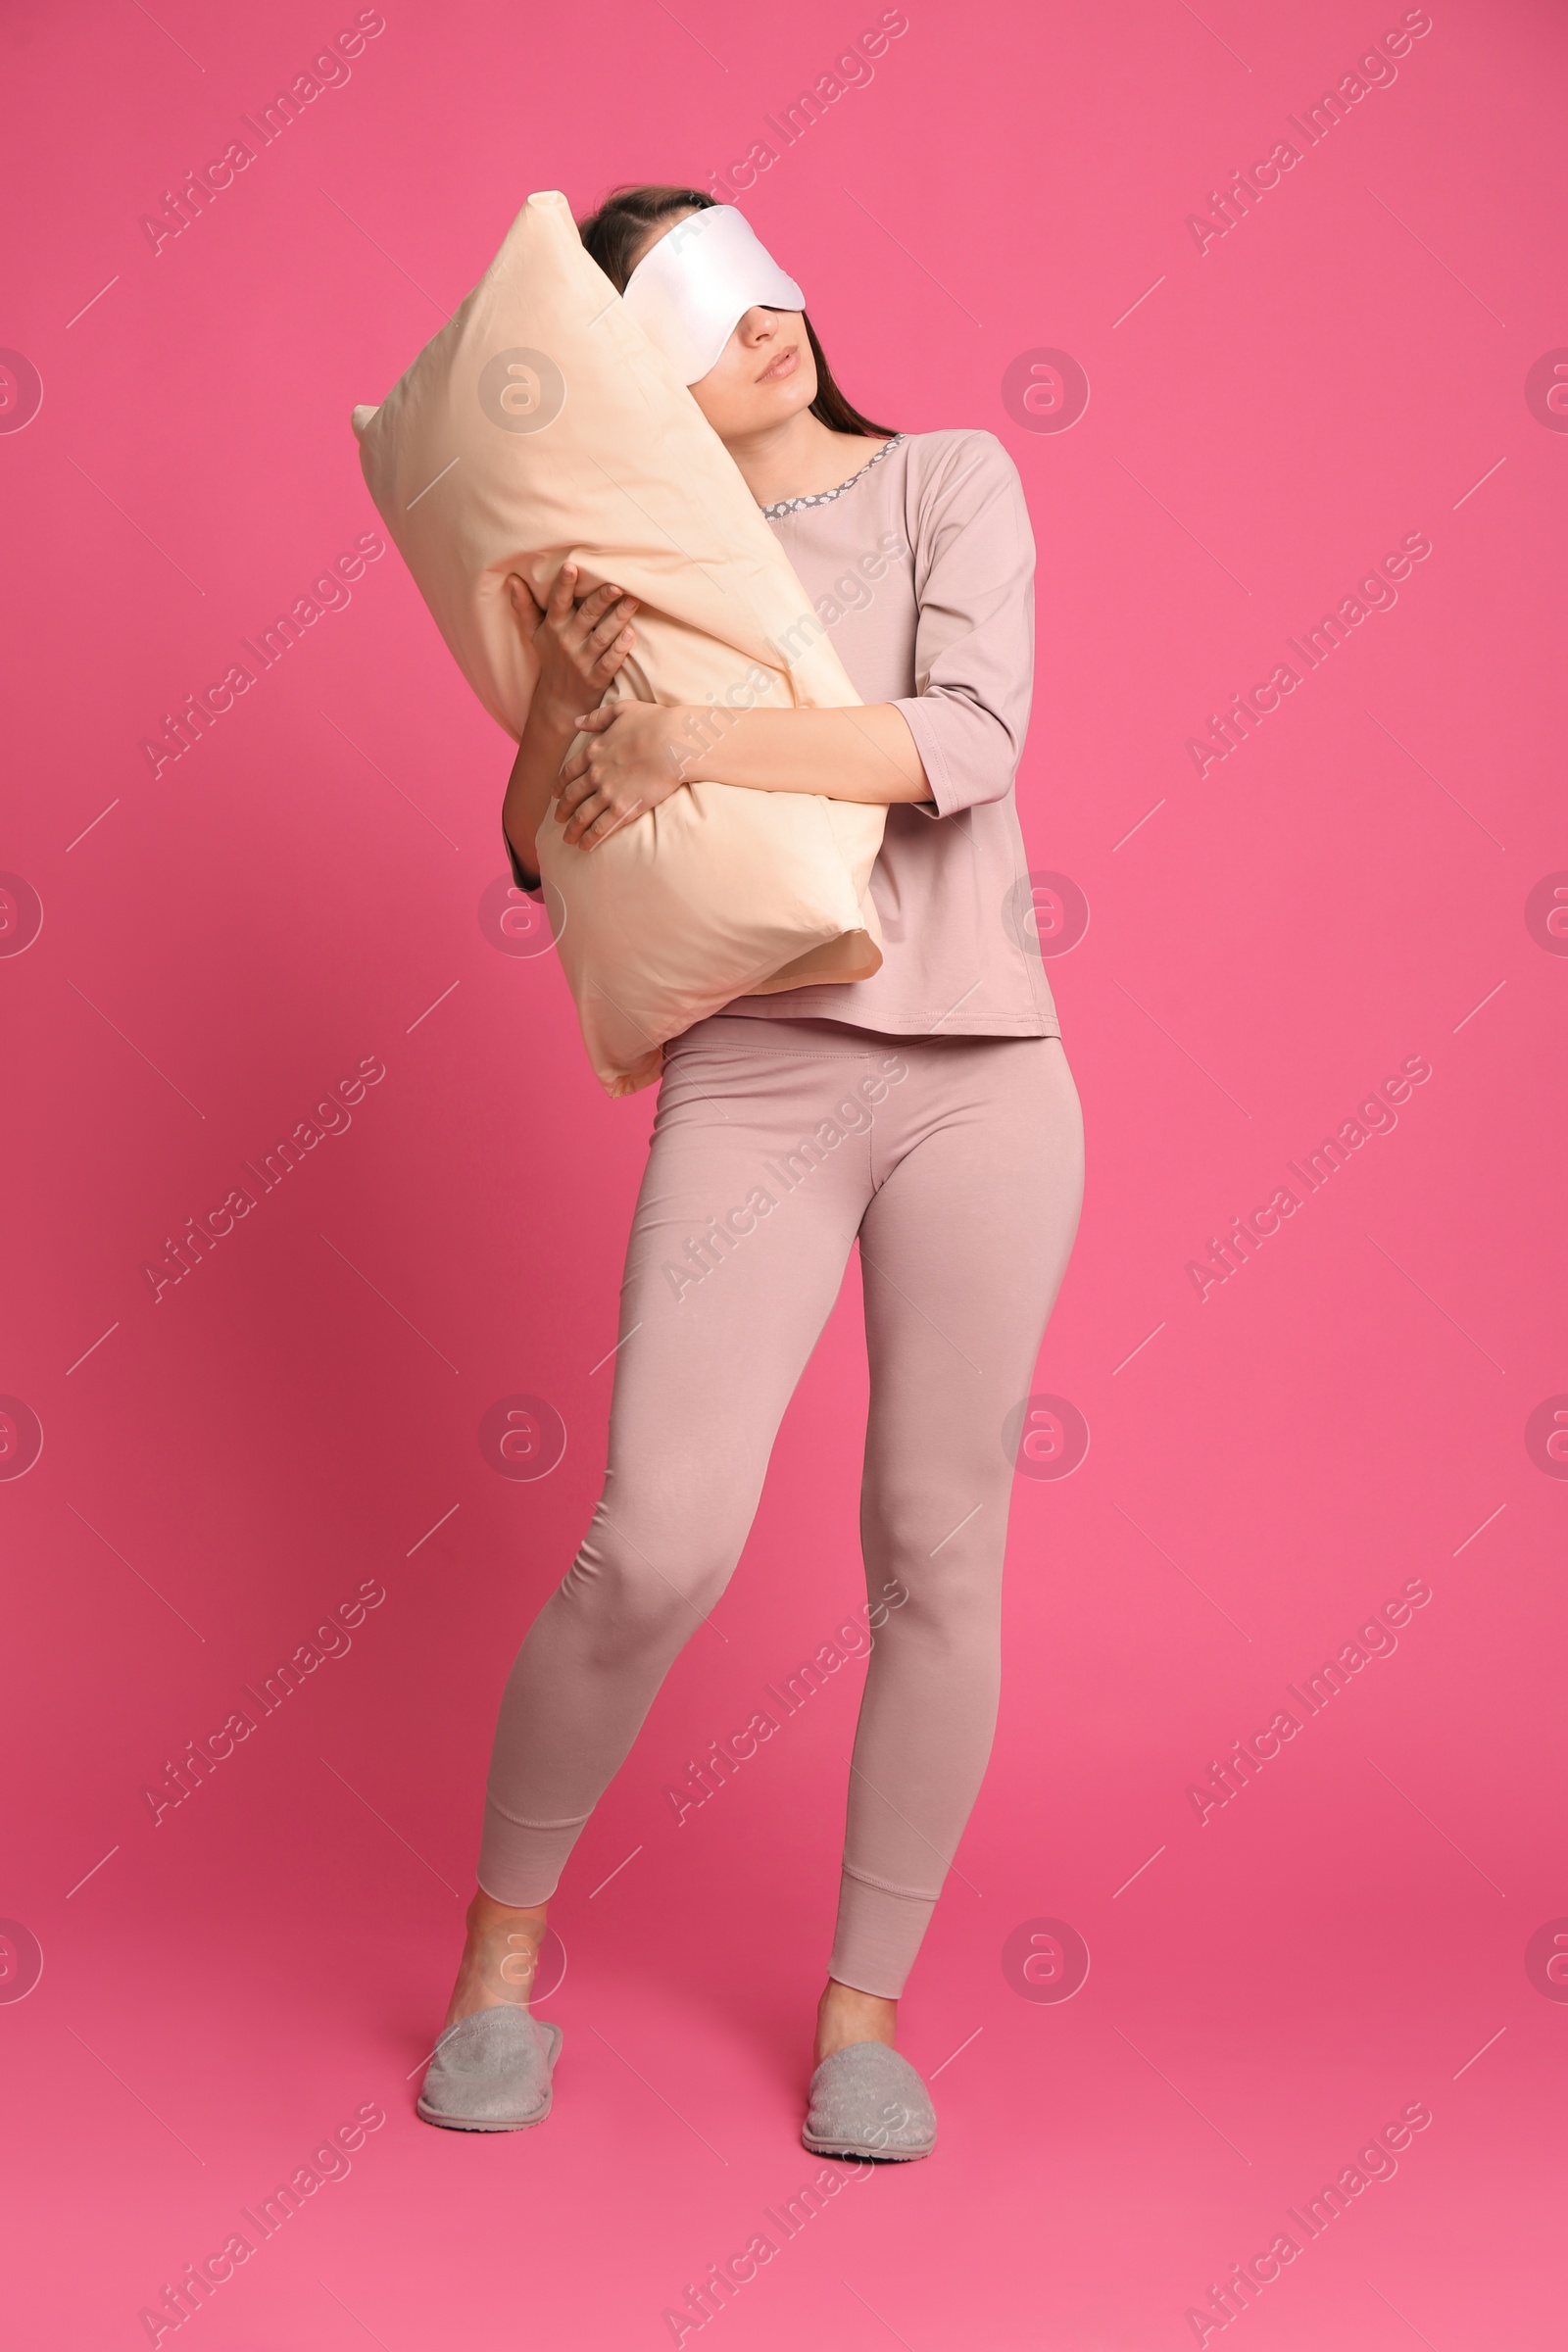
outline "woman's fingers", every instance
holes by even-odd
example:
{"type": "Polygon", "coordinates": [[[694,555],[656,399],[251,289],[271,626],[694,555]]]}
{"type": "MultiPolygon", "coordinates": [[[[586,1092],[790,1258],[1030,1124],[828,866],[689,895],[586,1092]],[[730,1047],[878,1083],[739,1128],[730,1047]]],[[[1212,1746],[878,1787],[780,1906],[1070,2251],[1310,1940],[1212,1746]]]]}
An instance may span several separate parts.
{"type": "MultiPolygon", "coordinates": [[[[558,786],[575,782],[586,773],[594,748],[591,743],[579,746],[564,762],[559,774],[558,786]]],[[[571,723],[578,732],[593,736],[601,735],[613,717],[614,706],[611,705],[576,716],[571,723]]]]}
{"type": "Polygon", "coordinates": [[[573,618],[575,636],[580,639],[586,637],[600,620],[606,612],[623,593],[612,584],[606,583],[582,597],[576,607],[573,618]]]}
{"type": "Polygon", "coordinates": [[[560,568],[552,587],[548,608],[548,617],[558,625],[565,621],[571,611],[578,568],[574,564],[564,563],[560,568]]]}
{"type": "Polygon", "coordinates": [[[638,599],[626,597],[618,588],[608,586],[583,599],[578,607],[568,641],[577,649],[596,652],[612,641],[637,608],[638,599]]]}
{"type": "Polygon", "coordinates": [[[635,642],[635,632],[629,627],[621,630],[618,636],[607,647],[593,665],[590,676],[608,683],[618,671],[635,642]]]}
{"type": "Polygon", "coordinates": [[[534,595],[529,583],[518,574],[510,574],[506,583],[512,608],[519,624],[531,633],[536,631],[544,615],[545,610],[534,595]]]}
{"type": "Polygon", "coordinates": [[[564,839],[568,846],[595,847],[641,809],[641,801],[632,808],[618,810],[611,786],[596,780],[587,769],[587,752],[577,756],[583,763],[574,774],[564,770],[557,794],[557,814],[564,827],[564,839]]]}
{"type": "Polygon", "coordinates": [[[640,802],[622,810],[610,807],[585,827],[577,845],[587,851],[595,851],[625,825],[635,820],[643,811],[644,803],[640,802]]]}
{"type": "Polygon", "coordinates": [[[561,814],[564,829],[564,838],[568,846],[579,846],[594,827],[612,815],[612,809],[602,794],[592,786],[568,810],[564,805],[561,814]]]}
{"type": "Polygon", "coordinates": [[[585,646],[603,651],[615,641],[637,608],[637,599],[622,597],[599,615],[586,633],[585,646]]]}
{"type": "Polygon", "coordinates": [[[632,701],[607,703],[590,711],[577,713],[573,723],[582,738],[560,769],[553,797],[556,814],[568,844],[594,850],[666,798],[677,787],[678,776],[670,773],[659,708],[632,701]]]}
{"type": "Polygon", "coordinates": [[[591,852],[601,846],[624,825],[634,820],[641,812],[641,804],[622,811],[611,807],[579,819],[570,838],[572,845],[591,852]]]}

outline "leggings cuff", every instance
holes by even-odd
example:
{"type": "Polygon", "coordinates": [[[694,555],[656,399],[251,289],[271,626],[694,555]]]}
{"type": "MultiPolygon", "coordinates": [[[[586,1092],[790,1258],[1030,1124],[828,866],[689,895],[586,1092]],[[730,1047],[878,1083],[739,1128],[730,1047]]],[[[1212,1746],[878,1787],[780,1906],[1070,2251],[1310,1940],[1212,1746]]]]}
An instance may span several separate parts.
{"type": "Polygon", "coordinates": [[[843,1870],[836,1935],[827,1972],[835,1981],[880,1998],[900,1998],[938,1899],[880,1881],[847,1867],[843,1870]]]}
{"type": "Polygon", "coordinates": [[[907,1887],[882,1879],[861,1869],[845,1863],[842,1867],[844,1877],[880,1892],[906,1900],[931,1905],[938,1899],[939,1890],[935,1892],[907,1887]]]}
{"type": "Polygon", "coordinates": [[[556,1892],[563,1868],[588,1817],[550,1823],[524,1821],[507,1813],[487,1795],[477,1874],[479,1887],[494,1900],[515,1909],[543,1904],[556,1892]]]}

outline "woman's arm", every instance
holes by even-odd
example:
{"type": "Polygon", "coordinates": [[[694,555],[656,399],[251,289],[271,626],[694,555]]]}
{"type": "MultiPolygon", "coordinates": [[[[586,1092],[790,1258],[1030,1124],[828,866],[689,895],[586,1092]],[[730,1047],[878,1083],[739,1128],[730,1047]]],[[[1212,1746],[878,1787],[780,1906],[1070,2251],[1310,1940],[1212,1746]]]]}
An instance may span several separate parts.
{"type": "Polygon", "coordinates": [[[521,880],[528,877],[530,886],[538,880],[537,833],[559,780],[560,770],[574,730],[568,726],[564,733],[546,724],[531,708],[508,781],[502,811],[503,829],[521,880]]]}
{"type": "Polygon", "coordinates": [[[559,805],[567,842],[593,848],[686,781],[710,780],[761,789],[806,792],[875,804],[916,803],[940,819],[1005,797],[1011,788],[1027,726],[1033,652],[1033,537],[1018,472],[1000,442],[987,431],[933,436],[920,457],[913,553],[917,615],[913,695],[894,702],[834,710],[675,709],[626,702],[576,720],[589,739],[563,768],[559,805]]]}
{"type": "Polygon", "coordinates": [[[565,843],[591,849],[685,782],[710,781],[762,790],[808,793],[875,805],[929,802],[933,793],[903,711],[890,703],[842,709],[757,709],[746,710],[622,702],[578,717],[576,724],[589,738],[562,771],[560,801],[565,843]]]}
{"type": "Polygon", "coordinates": [[[518,862],[530,876],[538,873],[536,836],[559,783],[563,760],[579,722],[575,715],[582,702],[603,693],[617,672],[636,639],[628,623],[638,602],[607,583],[576,604],[572,595],[578,567],[566,563],[559,572],[542,613],[525,582],[514,575],[508,586],[520,628],[530,635],[540,664],[525,725],[509,780],[503,808],[503,829],[518,862]]]}

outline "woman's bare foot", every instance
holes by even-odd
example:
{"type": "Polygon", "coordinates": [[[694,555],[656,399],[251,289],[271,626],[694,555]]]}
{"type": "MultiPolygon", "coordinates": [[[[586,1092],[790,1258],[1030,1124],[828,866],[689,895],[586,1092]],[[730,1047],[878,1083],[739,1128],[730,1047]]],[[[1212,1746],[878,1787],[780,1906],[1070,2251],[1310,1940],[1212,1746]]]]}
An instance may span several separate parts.
{"type": "Polygon", "coordinates": [[[896,2047],[897,2003],[892,1999],[871,1995],[829,1979],[818,2006],[813,2065],[817,2065],[836,2051],[857,2042],[875,2041],[896,2047]]]}
{"type": "Polygon", "coordinates": [[[538,1953],[546,1932],[546,1906],[519,1908],[505,1906],[478,1889],[466,1914],[466,1941],[442,2031],[482,2008],[507,2005],[528,2008],[537,1970],[538,1953]]]}

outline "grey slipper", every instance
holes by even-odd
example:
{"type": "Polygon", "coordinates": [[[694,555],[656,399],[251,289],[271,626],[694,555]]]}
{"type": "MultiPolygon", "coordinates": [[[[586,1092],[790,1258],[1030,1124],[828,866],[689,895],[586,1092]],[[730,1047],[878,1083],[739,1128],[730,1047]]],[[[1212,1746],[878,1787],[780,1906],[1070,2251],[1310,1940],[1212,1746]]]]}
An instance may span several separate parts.
{"type": "Polygon", "coordinates": [[[896,2050],[878,2041],[849,2044],[820,2063],[811,2077],[808,2111],[802,2134],[804,2146],[815,2153],[888,2161],[908,2161],[929,2155],[936,2142],[936,2119],[929,2093],[915,2070],[896,2050]]]}
{"type": "Polygon", "coordinates": [[[528,2128],[544,2121],[551,2109],[553,2068],[564,2040],[560,2027],[537,2021],[523,2008],[506,2005],[483,2008],[453,2025],[438,2044],[425,2075],[416,2111],[426,2123],[457,2130],[501,2132],[528,2128]]]}

